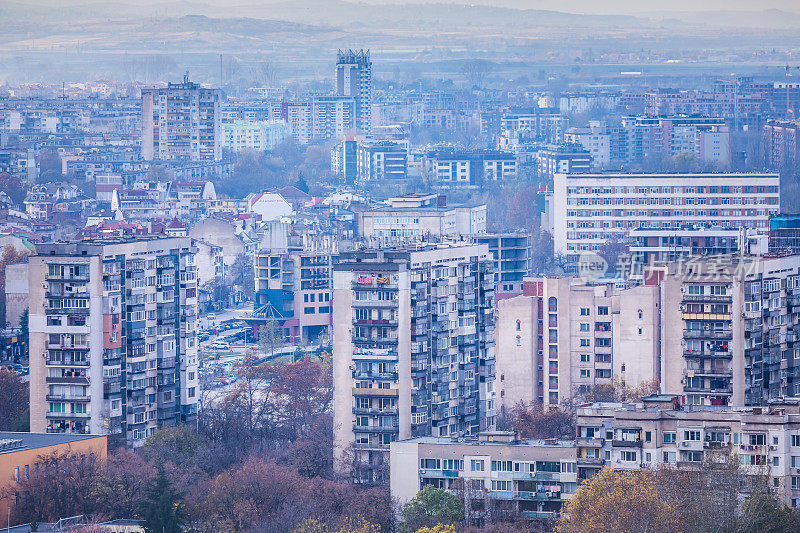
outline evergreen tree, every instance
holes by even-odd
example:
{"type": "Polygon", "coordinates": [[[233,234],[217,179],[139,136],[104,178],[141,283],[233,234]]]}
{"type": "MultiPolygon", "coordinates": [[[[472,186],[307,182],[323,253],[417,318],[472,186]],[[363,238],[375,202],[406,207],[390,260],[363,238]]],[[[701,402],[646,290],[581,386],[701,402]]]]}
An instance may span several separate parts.
{"type": "Polygon", "coordinates": [[[183,501],[183,494],[176,490],[167,478],[163,465],[161,465],[155,478],[149,482],[144,491],[144,498],[140,506],[140,515],[144,522],[143,527],[147,533],[181,533],[183,524],[185,520],[185,505],[183,501]]]}

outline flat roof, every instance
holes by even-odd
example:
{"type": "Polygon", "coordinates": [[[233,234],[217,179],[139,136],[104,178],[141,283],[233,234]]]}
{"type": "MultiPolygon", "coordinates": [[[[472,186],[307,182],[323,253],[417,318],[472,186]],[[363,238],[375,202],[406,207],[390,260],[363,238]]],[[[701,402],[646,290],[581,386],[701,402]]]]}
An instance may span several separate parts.
{"type": "Polygon", "coordinates": [[[29,450],[70,443],[97,438],[104,437],[103,435],[89,434],[44,433],[6,432],[0,432],[0,444],[7,441],[11,443],[15,441],[22,441],[15,445],[0,446],[0,454],[11,453],[25,450],[29,450]]]}
{"type": "MultiPolygon", "coordinates": [[[[540,447],[563,448],[570,448],[576,446],[576,441],[564,440],[524,439],[506,442],[500,440],[490,441],[486,440],[459,438],[455,439],[448,437],[421,436],[396,442],[426,444],[449,445],[497,446],[527,446],[540,447]]],[[[489,435],[497,435],[497,433],[489,433],[489,435]]]]}

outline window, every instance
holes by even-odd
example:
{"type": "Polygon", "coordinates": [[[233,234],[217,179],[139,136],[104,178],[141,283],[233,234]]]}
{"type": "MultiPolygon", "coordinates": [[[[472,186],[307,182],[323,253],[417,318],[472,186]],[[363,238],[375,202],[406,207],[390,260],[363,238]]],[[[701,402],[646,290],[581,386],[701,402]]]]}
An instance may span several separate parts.
{"type": "Polygon", "coordinates": [[[472,459],[471,462],[471,471],[476,472],[480,472],[484,471],[484,462],[485,461],[481,460],[472,459]]]}
{"type": "Polygon", "coordinates": [[[700,435],[700,431],[698,430],[686,430],[688,431],[684,431],[684,440],[687,441],[699,441],[701,440],[700,435]]]}
{"type": "Polygon", "coordinates": [[[492,471],[512,472],[512,461],[491,461],[491,467],[492,471]]]}
{"type": "Polygon", "coordinates": [[[609,313],[609,308],[605,306],[600,306],[602,307],[598,307],[598,315],[608,315],[609,313]]]}
{"type": "Polygon", "coordinates": [[[622,461],[633,462],[637,460],[637,455],[635,451],[624,451],[620,452],[620,457],[622,461]]]}
{"type": "Polygon", "coordinates": [[[509,491],[513,490],[513,481],[503,480],[492,480],[492,490],[497,491],[509,491]]]}

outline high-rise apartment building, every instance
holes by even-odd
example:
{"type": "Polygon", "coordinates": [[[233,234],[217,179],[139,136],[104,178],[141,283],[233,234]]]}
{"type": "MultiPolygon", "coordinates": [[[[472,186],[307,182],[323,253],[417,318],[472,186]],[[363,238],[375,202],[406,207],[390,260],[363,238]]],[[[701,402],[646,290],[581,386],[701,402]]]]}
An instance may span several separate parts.
{"type": "Polygon", "coordinates": [[[197,351],[195,336],[195,320],[197,305],[197,286],[193,247],[190,238],[178,238],[46,244],[37,249],[38,255],[29,258],[30,332],[30,421],[33,432],[109,434],[117,436],[130,447],[137,447],[158,428],[192,420],[196,417],[198,396],[197,351]]]}
{"type": "Polygon", "coordinates": [[[555,252],[565,254],[569,263],[575,262],[582,251],[596,251],[609,240],[626,241],[632,228],[679,228],[686,224],[767,229],[770,216],[778,213],[780,206],[780,179],[778,174],[767,173],[647,174],[606,173],[602,174],[556,174],[554,180],[554,194],[548,206],[552,213],[555,252]]]}
{"type": "Polygon", "coordinates": [[[780,257],[729,256],[698,259],[685,263],[672,263],[661,284],[662,318],[662,392],[684,395],[689,405],[761,405],[775,399],[800,395],[800,332],[798,306],[800,302],[800,255],[780,257]]]}
{"type": "Polygon", "coordinates": [[[475,236],[474,241],[480,244],[487,244],[494,259],[494,270],[495,292],[498,299],[512,295],[521,294],[523,289],[523,278],[531,272],[531,235],[523,232],[517,233],[488,233],[475,236]]]}
{"type": "Polygon", "coordinates": [[[314,339],[327,332],[331,323],[331,293],[332,267],[338,260],[338,239],[332,235],[302,236],[291,235],[286,241],[274,246],[264,247],[256,253],[254,262],[255,270],[255,309],[257,313],[264,313],[271,307],[271,312],[282,321],[285,339],[290,342],[314,339]]]}
{"type": "Polygon", "coordinates": [[[539,404],[546,407],[554,407],[578,394],[589,392],[595,385],[610,385],[615,377],[632,387],[659,377],[659,292],[657,286],[641,286],[628,289],[616,289],[613,284],[587,284],[573,277],[526,277],[522,295],[498,301],[499,315],[497,328],[496,383],[500,405],[510,408],[519,402],[539,404]]]}
{"type": "Polygon", "coordinates": [[[372,123],[373,82],[372,77],[372,64],[369,50],[339,50],[337,56],[337,75],[336,79],[337,95],[353,97],[355,101],[355,107],[356,127],[367,134],[371,131],[372,123]]]}
{"type": "Polygon", "coordinates": [[[166,88],[142,89],[142,157],[147,160],[168,160],[217,161],[222,160],[221,110],[221,90],[201,88],[199,84],[190,82],[187,75],[182,83],[169,83],[166,88]]]}
{"type": "Polygon", "coordinates": [[[453,437],[472,435],[494,426],[494,298],[491,257],[486,245],[463,244],[415,247],[341,253],[333,274],[334,445],[336,458],[342,469],[350,467],[341,461],[353,462],[361,482],[380,481],[388,466],[389,444],[396,440],[420,436],[453,437]]]}

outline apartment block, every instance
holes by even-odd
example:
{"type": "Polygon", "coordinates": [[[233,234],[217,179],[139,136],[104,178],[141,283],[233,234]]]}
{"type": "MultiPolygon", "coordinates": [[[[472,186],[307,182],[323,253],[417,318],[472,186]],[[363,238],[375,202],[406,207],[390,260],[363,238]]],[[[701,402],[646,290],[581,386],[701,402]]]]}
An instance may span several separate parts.
{"type": "Polygon", "coordinates": [[[768,120],[764,126],[763,135],[765,150],[765,164],[774,169],[782,169],[788,166],[795,165],[800,159],[800,122],[794,121],[768,120]]]}
{"type": "Polygon", "coordinates": [[[199,84],[190,82],[187,75],[182,83],[171,83],[165,88],[142,89],[142,157],[147,160],[187,160],[218,161],[222,159],[221,113],[220,107],[221,95],[220,89],[211,89],[201,88],[199,84]]]}
{"type": "Polygon", "coordinates": [[[800,412],[796,401],[759,408],[715,408],[680,404],[680,397],[668,395],[654,395],[642,398],[642,403],[635,404],[603,403],[579,407],[577,411],[577,467],[579,480],[590,478],[604,466],[620,469],[652,468],[664,465],[679,469],[697,469],[710,455],[734,453],[738,455],[745,474],[766,477],[774,491],[788,506],[800,507],[800,412]]]}
{"type": "Polygon", "coordinates": [[[511,137],[518,135],[532,138],[541,142],[560,144],[564,139],[564,134],[568,127],[568,118],[560,113],[545,109],[511,111],[502,115],[501,120],[501,130],[504,136],[511,137]]]}
{"type": "Polygon", "coordinates": [[[382,480],[389,463],[389,446],[393,441],[420,436],[453,437],[472,435],[494,427],[495,410],[494,375],[494,298],[491,257],[486,245],[461,244],[341,252],[333,274],[334,447],[339,469],[347,468],[342,462],[352,460],[359,468],[358,481],[373,482],[382,480]]]}
{"type": "Polygon", "coordinates": [[[800,255],[780,257],[731,256],[695,259],[686,263],[672,263],[661,284],[662,318],[662,392],[685,395],[685,403],[692,405],[762,405],[777,399],[800,395],[800,345],[797,341],[798,331],[798,306],[800,302],[800,255]]]}
{"type": "Polygon", "coordinates": [[[679,228],[686,224],[741,228],[755,228],[766,231],[770,216],[778,213],[780,205],[780,175],[770,173],[640,174],[607,173],[601,174],[560,174],[555,174],[552,200],[548,205],[552,212],[555,251],[566,255],[568,262],[575,262],[582,251],[596,251],[609,240],[621,242],[627,239],[633,228],[679,228]]]}
{"type": "Polygon", "coordinates": [[[235,151],[241,151],[247,149],[258,151],[270,150],[283,141],[289,136],[289,124],[282,120],[260,121],[241,121],[237,120],[232,122],[223,124],[222,131],[223,146],[235,151]]]}
{"type": "Polygon", "coordinates": [[[660,357],[659,291],[657,286],[640,286],[628,289],[618,289],[612,284],[587,284],[574,277],[525,277],[522,295],[498,301],[496,368],[496,386],[499,404],[509,409],[519,402],[540,404],[545,407],[554,407],[578,394],[589,392],[594,386],[611,384],[614,377],[632,387],[659,377],[660,357]]]}
{"type": "Polygon", "coordinates": [[[316,340],[322,333],[327,333],[331,324],[332,268],[338,261],[338,239],[331,235],[306,236],[289,236],[283,245],[263,248],[257,252],[254,260],[255,276],[255,288],[254,305],[256,314],[265,314],[268,310],[281,320],[285,338],[289,342],[316,340]]]}
{"type": "Polygon", "coordinates": [[[521,232],[519,233],[488,233],[475,236],[474,241],[480,244],[487,244],[494,261],[495,294],[498,299],[522,293],[523,287],[523,278],[531,272],[531,235],[521,232]]]}
{"type": "Polygon", "coordinates": [[[349,96],[334,96],[314,96],[313,101],[312,119],[313,123],[312,129],[314,138],[321,139],[326,139],[339,137],[356,128],[357,120],[356,111],[357,107],[356,98],[349,96]]]}
{"type": "Polygon", "coordinates": [[[629,252],[637,261],[644,264],[663,263],[688,259],[692,257],[743,253],[762,254],[767,252],[767,237],[765,233],[752,229],[724,227],[698,226],[687,224],[677,228],[634,228],[629,235],[629,252]]]}
{"type": "Polygon", "coordinates": [[[577,486],[575,441],[537,440],[517,440],[512,432],[480,432],[477,437],[455,439],[436,437],[420,437],[394,442],[390,445],[391,497],[401,505],[407,503],[426,485],[448,490],[465,499],[466,511],[474,518],[512,519],[519,517],[534,519],[555,519],[562,507],[575,493],[577,486]]]}
{"type": "Polygon", "coordinates": [[[768,248],[770,252],[778,254],[785,254],[787,253],[796,254],[800,253],[800,215],[781,214],[771,218],[769,222],[769,237],[768,248]]]}
{"type": "Polygon", "coordinates": [[[414,193],[387,199],[388,205],[357,213],[358,234],[362,237],[384,239],[390,241],[396,238],[402,239],[426,237],[456,236],[468,236],[486,233],[486,204],[447,205],[444,197],[437,194],[414,193]]]}
{"type": "Polygon", "coordinates": [[[366,133],[371,132],[372,121],[373,86],[372,73],[372,64],[369,50],[339,50],[337,54],[336,77],[337,96],[353,97],[355,104],[355,127],[366,133]]]}
{"type": "Polygon", "coordinates": [[[423,159],[423,173],[428,179],[442,187],[472,187],[477,186],[484,182],[505,180],[515,178],[517,174],[517,162],[515,156],[511,153],[487,150],[462,151],[450,150],[432,150],[425,153],[423,159]]]}
{"type": "Polygon", "coordinates": [[[592,155],[580,145],[569,144],[571,145],[551,145],[538,151],[536,160],[538,169],[539,176],[552,178],[558,173],[570,174],[587,173],[591,171],[592,166],[592,155]]]}
{"type": "Polygon", "coordinates": [[[195,322],[197,303],[197,286],[193,247],[189,238],[156,238],[147,240],[120,240],[104,242],[59,243],[42,245],[29,260],[30,330],[30,380],[31,430],[35,432],[114,435],[130,447],[137,447],[158,428],[195,420],[197,411],[198,385],[195,322]]]}
{"type": "Polygon", "coordinates": [[[361,185],[371,182],[381,182],[385,180],[405,180],[408,173],[408,154],[407,147],[400,143],[388,141],[366,143],[359,142],[356,151],[356,183],[361,185]]]}

